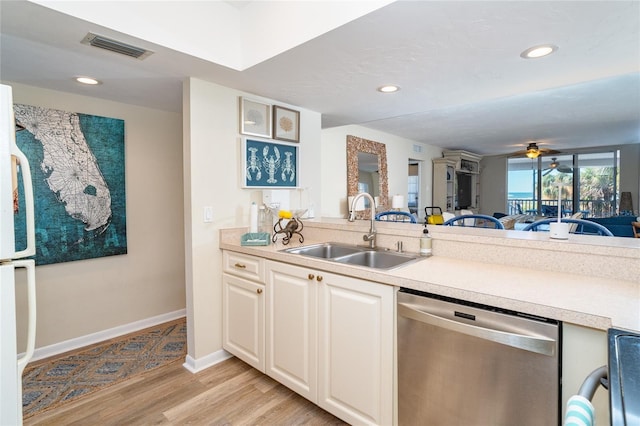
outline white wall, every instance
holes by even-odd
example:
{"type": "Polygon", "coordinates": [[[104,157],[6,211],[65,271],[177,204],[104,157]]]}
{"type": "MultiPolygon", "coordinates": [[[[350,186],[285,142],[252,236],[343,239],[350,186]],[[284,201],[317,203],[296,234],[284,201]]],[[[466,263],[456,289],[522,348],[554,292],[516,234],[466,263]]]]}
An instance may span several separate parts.
{"type": "MultiPolygon", "coordinates": [[[[188,320],[188,355],[197,362],[219,351],[222,347],[221,283],[222,273],[221,252],[219,248],[219,229],[249,225],[249,207],[252,201],[261,202],[261,190],[241,188],[241,136],[238,131],[239,96],[247,96],[267,103],[280,105],[300,111],[299,176],[299,186],[311,188],[312,198],[322,190],[320,152],[320,114],[294,106],[244,93],[225,87],[193,78],[185,81],[183,93],[185,225],[187,310],[188,320]],[[203,206],[213,206],[213,223],[203,223],[203,206]]],[[[317,214],[321,212],[321,203],[319,199],[314,201],[317,214]]]]}
{"type": "Polygon", "coordinates": [[[419,212],[422,218],[424,214],[424,207],[432,203],[432,178],[433,172],[432,159],[441,157],[442,149],[357,125],[349,125],[322,130],[322,151],[321,155],[323,191],[321,197],[324,217],[346,217],[348,212],[347,205],[347,176],[346,139],[348,134],[386,144],[388,170],[388,182],[390,195],[403,194],[407,200],[408,178],[408,159],[422,160],[421,177],[421,198],[419,212]],[[414,151],[414,144],[422,147],[422,152],[418,153],[414,151]]]}
{"type": "MultiPolygon", "coordinates": [[[[16,84],[8,83],[13,86],[14,102],[43,107],[123,119],[125,123],[126,193],[128,254],[36,267],[37,291],[37,333],[36,347],[43,347],[185,308],[183,217],[181,115],[145,108],[16,84]]],[[[24,285],[18,284],[19,350],[24,351],[27,313],[24,285]]]]}
{"type": "Polygon", "coordinates": [[[632,197],[633,209],[636,215],[640,215],[640,143],[625,145],[620,146],[620,192],[627,191],[632,193],[632,197]]]}
{"type": "Polygon", "coordinates": [[[480,208],[479,213],[484,214],[491,215],[495,212],[504,212],[507,204],[507,158],[504,156],[491,156],[489,157],[483,157],[481,161],[480,186],[480,208]]]}

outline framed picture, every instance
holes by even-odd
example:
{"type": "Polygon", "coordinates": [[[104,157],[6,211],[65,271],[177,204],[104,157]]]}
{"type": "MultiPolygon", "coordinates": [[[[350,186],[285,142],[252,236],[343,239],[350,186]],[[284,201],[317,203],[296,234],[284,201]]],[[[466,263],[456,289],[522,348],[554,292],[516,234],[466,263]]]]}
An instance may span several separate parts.
{"type": "Polygon", "coordinates": [[[248,188],[292,188],[297,187],[299,170],[298,169],[298,146],[294,145],[250,138],[242,138],[242,151],[243,159],[242,163],[243,175],[243,187],[248,188]]]}
{"type": "Polygon", "coordinates": [[[295,142],[299,142],[299,120],[300,112],[279,106],[273,105],[273,139],[295,142]]]}
{"type": "Polygon", "coordinates": [[[240,100],[240,133],[244,134],[271,138],[271,105],[241,97],[240,100]]]}

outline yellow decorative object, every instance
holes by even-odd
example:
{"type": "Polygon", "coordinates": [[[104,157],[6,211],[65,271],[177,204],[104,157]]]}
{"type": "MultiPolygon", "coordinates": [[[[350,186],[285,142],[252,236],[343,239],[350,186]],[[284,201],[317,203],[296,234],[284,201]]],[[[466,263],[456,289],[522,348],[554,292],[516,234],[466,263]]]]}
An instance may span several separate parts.
{"type": "Polygon", "coordinates": [[[281,218],[288,219],[292,218],[292,214],[291,211],[285,210],[280,210],[279,213],[279,217],[281,218]]]}

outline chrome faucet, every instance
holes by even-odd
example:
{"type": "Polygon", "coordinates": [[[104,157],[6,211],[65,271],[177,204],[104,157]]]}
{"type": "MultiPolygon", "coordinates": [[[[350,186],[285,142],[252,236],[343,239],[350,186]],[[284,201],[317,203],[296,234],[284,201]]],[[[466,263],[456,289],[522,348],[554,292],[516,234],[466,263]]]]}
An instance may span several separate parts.
{"type": "Polygon", "coordinates": [[[350,211],[349,220],[351,222],[355,221],[356,209],[357,202],[360,198],[365,197],[369,200],[371,221],[369,233],[363,236],[363,240],[369,242],[369,247],[373,249],[376,248],[375,242],[376,238],[375,219],[376,210],[375,201],[373,197],[369,194],[365,192],[361,192],[354,197],[350,207],[350,211]]]}

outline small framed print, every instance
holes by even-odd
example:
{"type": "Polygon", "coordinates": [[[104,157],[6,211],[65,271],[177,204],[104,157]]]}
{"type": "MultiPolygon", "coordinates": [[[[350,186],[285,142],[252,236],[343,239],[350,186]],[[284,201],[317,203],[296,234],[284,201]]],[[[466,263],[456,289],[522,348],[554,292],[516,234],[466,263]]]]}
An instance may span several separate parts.
{"type": "Polygon", "coordinates": [[[294,142],[299,142],[299,128],[300,112],[279,106],[273,105],[273,139],[294,142]]]}
{"type": "Polygon", "coordinates": [[[253,138],[242,138],[242,159],[243,179],[242,184],[243,188],[296,188],[298,183],[298,146],[293,144],[277,143],[272,140],[260,140],[253,138]]]}
{"type": "Polygon", "coordinates": [[[271,105],[241,97],[240,100],[240,133],[248,135],[259,136],[269,138],[271,137],[271,126],[272,122],[271,117],[271,105]]]}

